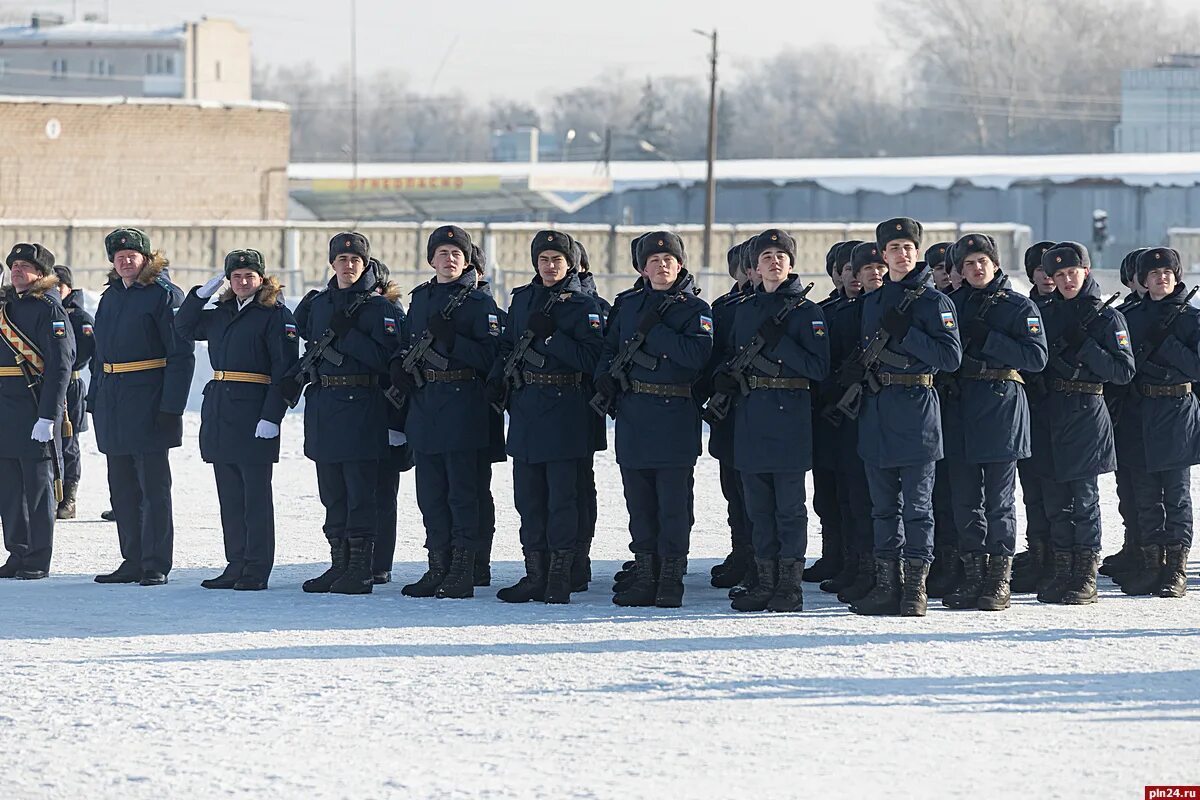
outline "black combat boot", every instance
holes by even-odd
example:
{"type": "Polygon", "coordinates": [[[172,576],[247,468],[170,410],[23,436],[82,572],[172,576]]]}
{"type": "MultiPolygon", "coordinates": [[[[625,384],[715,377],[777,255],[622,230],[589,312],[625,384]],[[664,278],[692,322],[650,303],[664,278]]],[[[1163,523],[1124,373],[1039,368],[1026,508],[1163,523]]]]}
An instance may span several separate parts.
{"type": "MultiPolygon", "coordinates": [[[[623,570],[620,574],[624,576],[614,583],[612,589],[614,594],[628,590],[636,580],[638,567],[637,566],[638,562],[634,561],[628,570],[623,570]]],[[[657,581],[661,565],[661,561],[658,555],[653,555],[651,561],[654,580],[657,581]]]]}
{"type": "MultiPolygon", "coordinates": [[[[168,582],[168,578],[166,574],[155,570],[143,571],[138,585],[145,587],[166,585],[168,582]]],[[[18,573],[19,579],[22,573],[18,573]]]]}
{"type": "Polygon", "coordinates": [[[858,575],[859,561],[857,552],[847,542],[843,546],[843,568],[838,574],[823,582],[819,586],[820,590],[828,593],[837,594],[851,585],[858,575]]]}
{"type": "Polygon", "coordinates": [[[466,599],[474,596],[474,587],[476,551],[467,549],[453,548],[451,555],[450,566],[445,578],[436,591],[436,597],[442,599],[466,599]]]}
{"type": "Polygon", "coordinates": [[[819,582],[830,579],[842,570],[842,551],[840,537],[827,531],[822,527],[822,554],[812,566],[804,570],[803,580],[807,582],[819,582]]]}
{"type": "Polygon", "coordinates": [[[989,555],[985,577],[977,606],[980,610],[989,611],[1000,611],[1009,608],[1011,597],[1010,582],[1012,563],[1012,557],[989,555]]]}
{"type": "Polygon", "coordinates": [[[684,594],[683,576],[687,573],[687,557],[661,557],[655,604],[658,608],[681,608],[684,594]]]}
{"type": "Polygon", "coordinates": [[[39,580],[48,577],[48,572],[43,570],[22,569],[16,573],[15,578],[18,580],[39,580]]]}
{"type": "Polygon", "coordinates": [[[982,553],[967,553],[960,556],[963,567],[963,578],[956,589],[941,598],[943,606],[953,609],[976,609],[982,592],[986,573],[988,568],[988,556],[982,553]]]}
{"type": "Polygon", "coordinates": [[[546,588],[548,561],[548,556],[545,552],[529,551],[524,554],[524,559],[526,574],[514,585],[497,591],[497,598],[504,602],[511,603],[523,603],[535,600],[540,601],[544,600],[546,588]]]}
{"type": "Polygon", "coordinates": [[[720,588],[729,589],[735,586],[741,581],[747,570],[754,570],[753,548],[748,545],[740,544],[735,546],[724,562],[713,567],[710,583],[714,588],[720,588]]]}
{"type": "Polygon", "coordinates": [[[473,586],[478,587],[486,587],[490,586],[491,578],[491,542],[489,541],[486,546],[476,551],[473,569],[473,586]]]}
{"type": "Polygon", "coordinates": [[[1168,598],[1180,598],[1186,595],[1188,577],[1187,572],[1187,563],[1190,549],[1180,542],[1167,545],[1165,549],[1165,564],[1162,574],[1162,578],[1157,593],[1159,597],[1168,598]]]}
{"type": "Polygon", "coordinates": [[[850,586],[838,593],[837,598],[842,603],[851,604],[863,599],[871,590],[874,586],[875,578],[875,560],[872,552],[859,553],[858,560],[858,568],[854,582],[850,586]]]}
{"type": "Polygon", "coordinates": [[[1037,539],[1030,539],[1027,557],[1019,568],[1014,557],[1010,587],[1011,593],[1020,594],[1033,593],[1037,591],[1039,585],[1047,571],[1046,567],[1048,563],[1052,566],[1052,559],[1048,555],[1049,547],[1048,542],[1037,539]]]}
{"type": "Polygon", "coordinates": [[[875,582],[871,590],[860,600],[850,606],[850,610],[857,614],[874,616],[899,615],[901,598],[901,562],[899,558],[874,558],[875,582]]]}
{"type": "Polygon", "coordinates": [[[944,598],[956,591],[964,579],[964,562],[956,546],[946,546],[943,551],[943,555],[936,557],[927,579],[927,592],[929,598],[944,598]]]}
{"type": "Polygon", "coordinates": [[[654,561],[655,555],[648,553],[638,553],[635,558],[634,577],[632,583],[628,584],[626,588],[614,594],[613,599],[615,605],[628,607],[646,607],[655,605],[657,593],[657,581],[655,577],[654,561]]]}
{"type": "Polygon", "coordinates": [[[574,550],[557,550],[551,552],[545,587],[544,601],[549,604],[566,604],[570,602],[571,586],[571,570],[575,555],[574,550]]]}
{"type": "Polygon", "coordinates": [[[328,538],[331,554],[331,567],[319,576],[304,582],[302,588],[304,592],[313,593],[328,593],[333,584],[346,570],[349,560],[349,544],[344,538],[328,538]]]}
{"type": "Polygon", "coordinates": [[[1089,548],[1077,548],[1074,554],[1073,565],[1070,579],[1062,597],[1062,603],[1068,605],[1078,605],[1091,604],[1097,602],[1097,577],[1100,558],[1098,553],[1093,551],[1089,548]]]}
{"type": "Polygon", "coordinates": [[[619,570],[613,575],[614,591],[616,591],[615,584],[630,580],[634,577],[634,572],[636,564],[636,560],[629,560],[624,562],[619,570]]]}
{"type": "Polygon", "coordinates": [[[241,568],[236,568],[232,565],[228,565],[220,576],[200,581],[202,588],[209,589],[213,589],[232,590],[239,579],[241,575],[241,568]]]}
{"type": "Polygon", "coordinates": [[[752,559],[748,564],[739,581],[729,589],[727,596],[732,600],[746,594],[751,591],[758,585],[759,575],[757,564],[757,559],[752,559]]]}
{"type": "Polygon", "coordinates": [[[592,578],[590,552],[593,538],[581,535],[576,542],[571,570],[571,593],[586,592],[592,578]]]}
{"type": "Polygon", "coordinates": [[[777,559],[764,559],[754,558],[754,569],[756,576],[753,587],[732,599],[731,606],[734,610],[745,612],[758,612],[765,611],[774,594],[778,583],[779,563],[777,559]]]}
{"type": "MultiPolygon", "coordinates": [[[[4,564],[0,568],[0,579],[11,579],[15,577],[20,568],[20,561],[16,556],[10,555],[4,564]]],[[[98,579],[101,576],[97,576],[97,582],[103,582],[98,579]]]]}
{"type": "Polygon", "coordinates": [[[446,577],[449,568],[450,554],[449,550],[429,550],[427,554],[427,570],[419,580],[402,588],[402,594],[406,596],[422,598],[434,597],[438,588],[446,577]]]}
{"type": "Polygon", "coordinates": [[[63,485],[63,499],[58,505],[56,512],[56,518],[60,520],[68,519],[72,519],[76,518],[78,481],[66,481],[63,485]]]}
{"type": "Polygon", "coordinates": [[[774,612],[799,612],[803,610],[802,574],[804,567],[804,559],[781,558],[778,562],[778,581],[774,592],[767,605],[767,610],[774,612]]]}
{"type": "Polygon", "coordinates": [[[922,559],[904,559],[903,593],[900,605],[900,615],[907,617],[924,617],[927,612],[927,593],[926,582],[930,564],[922,559]]]}
{"type": "Polygon", "coordinates": [[[1063,603],[1063,596],[1066,591],[1071,578],[1074,560],[1073,554],[1071,550],[1054,549],[1053,554],[1053,572],[1050,578],[1039,590],[1037,596],[1038,602],[1053,604],[1063,603]]]}
{"type": "Polygon", "coordinates": [[[111,509],[101,512],[100,518],[104,521],[111,522],[115,522],[116,518],[115,511],[111,509]]]}
{"type": "Polygon", "coordinates": [[[1152,544],[1144,544],[1139,549],[1139,559],[1137,568],[1126,571],[1119,586],[1124,594],[1133,596],[1157,594],[1162,580],[1162,573],[1165,566],[1165,549],[1162,545],[1152,544]]]}
{"type": "Polygon", "coordinates": [[[372,569],[374,541],[356,537],[348,539],[349,557],[346,569],[331,585],[329,591],[332,593],[356,595],[372,593],[374,584],[372,569]]]}
{"type": "Polygon", "coordinates": [[[128,562],[123,562],[114,572],[106,574],[97,575],[93,578],[96,583],[107,584],[124,584],[137,583],[141,580],[142,573],[140,568],[128,562]]]}

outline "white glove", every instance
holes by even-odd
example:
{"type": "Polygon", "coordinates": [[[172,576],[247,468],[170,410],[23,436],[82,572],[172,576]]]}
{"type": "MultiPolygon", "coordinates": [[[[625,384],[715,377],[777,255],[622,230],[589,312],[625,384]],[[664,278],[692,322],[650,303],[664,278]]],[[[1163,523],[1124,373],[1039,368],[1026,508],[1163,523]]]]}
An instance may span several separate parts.
{"type": "Polygon", "coordinates": [[[405,432],[388,429],[388,438],[389,446],[395,447],[404,445],[407,441],[405,432]]]}
{"type": "Polygon", "coordinates": [[[32,429],[31,435],[31,439],[40,443],[48,443],[53,437],[53,421],[48,419],[39,418],[32,429]]]}
{"type": "Polygon", "coordinates": [[[207,282],[196,291],[199,297],[207,299],[213,295],[223,286],[226,281],[224,274],[222,273],[207,282]]]}
{"type": "Polygon", "coordinates": [[[279,436],[280,432],[279,425],[264,419],[260,419],[256,426],[255,437],[262,439],[273,439],[279,436]]]}

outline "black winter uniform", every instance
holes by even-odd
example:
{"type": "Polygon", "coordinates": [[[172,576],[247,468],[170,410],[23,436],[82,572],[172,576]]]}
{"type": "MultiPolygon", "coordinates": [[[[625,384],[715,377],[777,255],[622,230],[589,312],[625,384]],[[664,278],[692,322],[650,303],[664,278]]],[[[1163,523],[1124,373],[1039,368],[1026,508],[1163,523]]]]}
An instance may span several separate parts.
{"type": "Polygon", "coordinates": [[[82,306],[82,294],[76,289],[61,300],[75,337],[76,347],[75,359],[67,392],[67,416],[71,423],[71,436],[66,436],[64,430],[62,455],[63,461],[63,479],[65,483],[78,483],[81,477],[81,460],[78,434],[89,430],[85,401],[86,388],[80,374],[84,369],[89,368],[95,351],[94,319],[82,306]]]}

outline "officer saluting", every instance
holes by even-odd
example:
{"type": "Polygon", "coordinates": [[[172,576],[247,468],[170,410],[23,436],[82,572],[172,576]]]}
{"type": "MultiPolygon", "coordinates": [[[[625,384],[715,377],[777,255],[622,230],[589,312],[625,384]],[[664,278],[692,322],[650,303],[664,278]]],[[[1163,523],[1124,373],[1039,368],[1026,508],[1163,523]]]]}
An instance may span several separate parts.
{"type": "Polygon", "coordinates": [[[1,578],[38,579],[46,577],[50,567],[56,506],[57,451],[54,426],[61,424],[75,350],[74,336],[55,288],[59,280],[53,273],[54,255],[40,244],[22,243],[15,246],[5,260],[11,272],[12,287],[4,287],[0,296],[0,412],[5,422],[0,440],[0,513],[8,559],[0,569],[1,578]]]}
{"type": "Polygon", "coordinates": [[[98,448],[107,456],[109,485],[123,561],[116,571],[94,578],[99,583],[139,583],[144,586],[165,584],[172,564],[174,535],[169,450],[182,444],[182,421],[195,363],[194,346],[174,332],[174,311],[183,300],[183,292],[166,277],[167,259],[152,248],[147,234],[133,227],[113,230],[105,239],[106,254],[114,266],[96,312],[96,369],[89,388],[87,406],[93,414],[98,448]]]}
{"type": "Polygon", "coordinates": [[[62,304],[74,333],[76,348],[75,358],[67,391],[67,419],[62,426],[63,496],[56,513],[58,519],[75,519],[78,487],[81,476],[80,448],[78,434],[88,430],[88,420],[84,404],[85,388],[80,373],[89,366],[95,350],[94,319],[82,306],[82,294],[73,288],[73,275],[69,266],[56,264],[54,271],[59,280],[58,288],[62,304]]]}
{"type": "Polygon", "coordinates": [[[703,373],[711,354],[713,340],[711,309],[694,294],[694,280],[685,268],[684,243],[673,233],[656,230],[638,239],[637,258],[645,282],[642,290],[626,294],[614,307],[596,375],[595,386],[606,404],[616,409],[616,459],[621,468],[635,559],[635,575],[627,589],[614,595],[616,605],[680,607],[692,519],[692,482],[694,466],[701,449],[701,417],[691,388],[703,373]],[[656,576],[655,557],[660,561],[656,576]]]}
{"type": "Polygon", "coordinates": [[[578,250],[566,234],[547,230],[536,233],[531,244],[531,256],[537,275],[531,283],[514,290],[499,356],[488,380],[488,399],[497,406],[506,402],[510,417],[506,451],[513,457],[514,499],[521,518],[520,534],[527,574],[515,586],[500,590],[498,598],[509,603],[542,600],[548,603],[568,603],[572,585],[572,567],[580,533],[580,461],[592,459],[594,416],[584,392],[584,376],[593,373],[603,342],[600,304],[583,292],[575,261],[578,250]]]}
{"type": "Polygon", "coordinates": [[[279,280],[266,275],[262,254],[247,248],[226,254],[223,273],[190,291],[174,319],[177,332],[188,341],[207,341],[214,374],[204,391],[199,447],[204,461],[213,464],[218,493],[227,566],[220,576],[202,581],[204,589],[265,590],[273,564],[275,541],[272,477],[273,464],[278,461],[280,424],[288,406],[277,385],[298,362],[298,331],[293,316],[282,302],[279,280]],[[218,298],[215,309],[204,305],[228,283],[228,287],[218,298]]]}

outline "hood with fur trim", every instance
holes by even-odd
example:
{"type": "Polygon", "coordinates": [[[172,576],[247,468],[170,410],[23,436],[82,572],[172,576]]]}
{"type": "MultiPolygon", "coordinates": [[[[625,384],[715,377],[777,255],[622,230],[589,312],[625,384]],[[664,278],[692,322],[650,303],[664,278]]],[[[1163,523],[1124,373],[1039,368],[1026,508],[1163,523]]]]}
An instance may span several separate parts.
{"type": "MultiPolygon", "coordinates": [[[[169,265],[168,259],[159,252],[155,252],[139,272],[134,282],[143,286],[150,286],[158,278],[169,265]]],[[[109,282],[120,281],[120,277],[114,268],[109,272],[108,277],[109,282]]]]}
{"type": "MultiPolygon", "coordinates": [[[[280,298],[284,287],[277,278],[271,275],[266,275],[260,288],[257,293],[256,302],[266,308],[273,308],[281,302],[280,298]]],[[[218,303],[224,303],[236,300],[236,294],[228,287],[219,298],[218,303]]]]}

